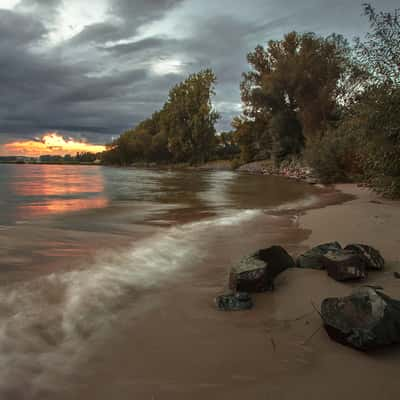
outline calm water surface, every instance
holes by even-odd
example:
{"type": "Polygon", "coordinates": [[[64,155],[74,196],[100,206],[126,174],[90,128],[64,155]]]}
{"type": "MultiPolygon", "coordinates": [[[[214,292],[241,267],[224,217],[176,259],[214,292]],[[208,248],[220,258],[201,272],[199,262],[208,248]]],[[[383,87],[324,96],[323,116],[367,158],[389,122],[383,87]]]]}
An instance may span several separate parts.
{"type": "Polygon", "coordinates": [[[309,186],[280,178],[222,172],[208,172],[126,169],[85,166],[30,165],[0,165],[0,398],[31,399],[58,398],[54,387],[67,391],[80,362],[89,358],[96,339],[109,340],[115,333],[114,319],[139,307],[142,294],[157,290],[179,271],[191,269],[203,262],[211,248],[222,253],[240,254],[242,242],[250,241],[250,224],[265,215],[265,211],[285,207],[296,207],[315,198],[317,191],[309,186]]]}

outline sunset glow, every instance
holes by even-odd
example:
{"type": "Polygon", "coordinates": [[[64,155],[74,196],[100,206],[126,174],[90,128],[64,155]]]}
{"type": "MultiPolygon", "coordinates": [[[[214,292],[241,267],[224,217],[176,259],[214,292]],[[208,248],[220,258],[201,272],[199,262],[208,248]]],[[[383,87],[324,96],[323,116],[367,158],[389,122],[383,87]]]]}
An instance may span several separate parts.
{"type": "Polygon", "coordinates": [[[79,152],[84,152],[97,153],[102,152],[107,148],[102,145],[96,145],[81,141],[71,138],[67,138],[55,132],[48,132],[40,138],[33,140],[11,142],[0,146],[0,155],[24,156],[33,157],[37,157],[43,155],[65,155],[67,154],[74,155],[79,152]]]}

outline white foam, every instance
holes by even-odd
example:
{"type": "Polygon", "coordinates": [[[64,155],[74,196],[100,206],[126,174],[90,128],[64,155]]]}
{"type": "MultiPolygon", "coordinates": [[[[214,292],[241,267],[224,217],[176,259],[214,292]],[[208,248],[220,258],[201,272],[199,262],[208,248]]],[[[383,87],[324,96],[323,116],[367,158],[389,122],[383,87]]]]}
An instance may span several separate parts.
{"type": "Polygon", "coordinates": [[[198,261],[205,252],[201,240],[196,240],[201,234],[213,227],[222,227],[239,224],[256,217],[261,211],[257,210],[245,210],[219,218],[201,221],[171,228],[135,244],[132,248],[122,252],[104,251],[99,253],[96,262],[84,269],[65,273],[54,274],[11,287],[2,288],[0,294],[0,398],[4,390],[17,388],[32,393],[48,385],[52,380],[48,376],[59,376],[72,367],[74,363],[87,350],[89,339],[100,332],[104,332],[121,309],[134,306],[135,296],[145,289],[154,287],[168,280],[176,271],[189,267],[198,261]]]}
{"type": "Polygon", "coordinates": [[[318,203],[319,199],[319,197],[314,195],[310,195],[310,196],[303,198],[303,199],[292,202],[288,202],[283,204],[268,211],[277,211],[279,212],[284,211],[288,211],[299,210],[314,206],[314,205],[318,203]]]}

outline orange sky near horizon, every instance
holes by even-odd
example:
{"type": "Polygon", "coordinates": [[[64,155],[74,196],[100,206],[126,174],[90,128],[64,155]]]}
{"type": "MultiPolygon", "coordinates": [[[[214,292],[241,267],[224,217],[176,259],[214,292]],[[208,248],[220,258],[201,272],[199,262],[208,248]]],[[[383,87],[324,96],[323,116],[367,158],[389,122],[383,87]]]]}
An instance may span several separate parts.
{"type": "Polygon", "coordinates": [[[0,145],[0,156],[17,156],[38,157],[42,155],[61,155],[63,156],[67,154],[74,155],[79,152],[83,152],[98,153],[106,150],[106,146],[102,145],[96,145],[81,141],[78,141],[72,138],[67,138],[56,132],[50,132],[45,134],[40,138],[36,140],[16,141],[0,145]]]}

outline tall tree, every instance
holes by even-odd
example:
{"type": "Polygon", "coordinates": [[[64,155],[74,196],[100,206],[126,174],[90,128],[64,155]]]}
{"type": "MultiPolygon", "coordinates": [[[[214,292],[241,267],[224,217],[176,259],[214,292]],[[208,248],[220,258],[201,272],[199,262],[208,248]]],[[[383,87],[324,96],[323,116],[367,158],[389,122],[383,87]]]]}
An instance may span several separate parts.
{"type": "Polygon", "coordinates": [[[245,118],[256,121],[261,119],[269,128],[269,134],[273,144],[273,153],[278,160],[290,154],[299,154],[304,146],[305,139],[312,139],[325,131],[330,121],[336,118],[337,97],[340,89],[339,81],[344,78],[348,65],[348,44],[340,35],[332,35],[325,38],[317,36],[313,33],[301,34],[292,31],[279,41],[269,41],[266,49],[258,45],[254,51],[248,54],[247,58],[252,70],[243,75],[243,80],[241,84],[241,92],[245,118]]]}
{"type": "Polygon", "coordinates": [[[175,161],[188,161],[192,163],[200,163],[208,160],[212,153],[216,143],[215,134],[215,124],[219,117],[218,113],[214,109],[212,105],[212,97],[215,93],[214,88],[216,80],[215,74],[208,69],[191,75],[183,82],[177,85],[170,91],[168,100],[163,109],[161,115],[161,129],[168,139],[168,148],[172,155],[175,161]]]}
{"type": "Polygon", "coordinates": [[[108,146],[108,150],[102,157],[105,163],[114,163],[125,165],[139,161],[170,162],[168,161],[199,163],[207,161],[214,152],[217,142],[214,125],[218,118],[218,114],[212,106],[212,100],[216,78],[212,70],[206,70],[190,75],[185,81],[172,88],[169,94],[168,100],[164,105],[161,111],[156,112],[149,118],[139,123],[136,127],[125,132],[116,140],[108,146]]]}
{"type": "Polygon", "coordinates": [[[360,61],[371,74],[372,80],[379,83],[387,83],[395,85],[400,85],[400,9],[397,9],[392,12],[377,12],[369,3],[363,5],[365,15],[369,18],[370,24],[370,32],[367,33],[365,41],[357,39],[356,44],[356,51],[360,61]]]}
{"type": "Polygon", "coordinates": [[[357,40],[356,47],[356,52],[362,64],[371,75],[364,92],[353,106],[345,123],[352,128],[354,135],[360,139],[365,172],[373,187],[392,197],[400,197],[400,13],[399,9],[389,12],[377,12],[368,4],[364,4],[364,12],[370,22],[371,30],[366,36],[366,41],[357,40]]]}

